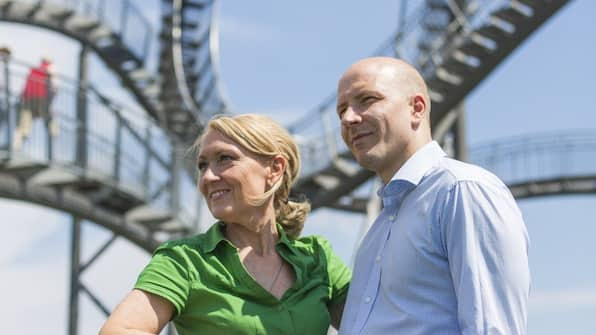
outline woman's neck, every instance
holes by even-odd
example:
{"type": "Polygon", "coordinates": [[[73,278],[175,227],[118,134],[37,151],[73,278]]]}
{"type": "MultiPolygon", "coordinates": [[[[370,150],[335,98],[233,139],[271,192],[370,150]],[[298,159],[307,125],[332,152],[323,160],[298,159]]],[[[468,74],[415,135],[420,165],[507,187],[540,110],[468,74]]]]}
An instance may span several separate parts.
{"type": "Polygon", "coordinates": [[[279,231],[278,233],[274,214],[257,218],[253,217],[250,221],[243,224],[226,224],[225,236],[239,249],[250,249],[259,256],[263,256],[275,252],[275,246],[279,239],[279,231]]]}

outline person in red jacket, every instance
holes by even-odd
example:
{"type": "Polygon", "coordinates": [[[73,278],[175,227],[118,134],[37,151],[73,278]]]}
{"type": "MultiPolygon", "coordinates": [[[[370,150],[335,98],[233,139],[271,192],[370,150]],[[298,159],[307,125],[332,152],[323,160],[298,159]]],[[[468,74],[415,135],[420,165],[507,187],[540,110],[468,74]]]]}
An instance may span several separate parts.
{"type": "Polygon", "coordinates": [[[34,118],[43,118],[46,124],[48,130],[52,136],[57,136],[57,126],[52,118],[52,114],[50,108],[52,100],[56,92],[56,87],[54,83],[54,79],[52,62],[48,58],[43,58],[39,66],[32,68],[27,77],[24,88],[21,95],[21,103],[17,129],[15,130],[14,147],[19,149],[24,139],[30,135],[32,128],[32,122],[34,118]]]}

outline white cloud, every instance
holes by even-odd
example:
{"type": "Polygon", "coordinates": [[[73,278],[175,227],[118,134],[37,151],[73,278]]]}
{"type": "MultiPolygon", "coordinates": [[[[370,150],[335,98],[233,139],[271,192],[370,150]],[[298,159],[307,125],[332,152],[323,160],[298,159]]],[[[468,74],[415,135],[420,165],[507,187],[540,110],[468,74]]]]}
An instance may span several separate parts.
{"type": "Polygon", "coordinates": [[[241,19],[230,17],[219,17],[219,31],[221,39],[229,39],[235,42],[239,41],[256,43],[273,41],[278,37],[277,31],[272,27],[260,23],[245,21],[241,19]]]}
{"type": "Polygon", "coordinates": [[[0,306],[0,312],[3,317],[2,327],[5,334],[55,334],[66,333],[66,314],[68,298],[67,294],[68,276],[65,258],[54,262],[42,265],[4,268],[0,269],[2,281],[0,288],[0,295],[2,299],[0,306]]]}
{"type": "Polygon", "coordinates": [[[560,311],[575,308],[584,308],[588,307],[592,308],[596,308],[596,287],[592,288],[573,289],[553,291],[544,291],[532,292],[530,296],[529,308],[532,313],[539,313],[553,311],[557,310],[560,311]]]}
{"type": "Polygon", "coordinates": [[[35,244],[41,239],[53,234],[63,228],[65,219],[59,212],[38,206],[16,201],[0,201],[0,211],[5,227],[5,238],[0,245],[0,269],[7,263],[13,260],[20,254],[32,248],[35,248],[35,244]]]}

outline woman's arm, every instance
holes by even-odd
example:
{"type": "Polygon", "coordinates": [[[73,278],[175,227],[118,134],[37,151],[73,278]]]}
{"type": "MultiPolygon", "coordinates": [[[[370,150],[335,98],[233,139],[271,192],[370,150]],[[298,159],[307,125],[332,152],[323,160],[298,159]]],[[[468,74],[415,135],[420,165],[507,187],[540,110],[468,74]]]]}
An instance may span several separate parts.
{"type": "Polygon", "coordinates": [[[160,333],[172,316],[174,312],[174,305],[167,300],[159,296],[138,289],[134,289],[128,294],[112,313],[103,326],[98,335],[155,335],[160,333]]]}

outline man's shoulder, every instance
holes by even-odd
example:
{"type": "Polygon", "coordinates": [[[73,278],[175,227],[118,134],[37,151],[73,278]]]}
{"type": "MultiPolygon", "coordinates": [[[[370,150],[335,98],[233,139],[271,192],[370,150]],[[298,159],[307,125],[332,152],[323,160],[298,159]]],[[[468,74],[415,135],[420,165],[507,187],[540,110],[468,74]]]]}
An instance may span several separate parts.
{"type": "Polygon", "coordinates": [[[440,160],[438,166],[432,173],[440,176],[443,181],[448,184],[455,185],[464,182],[469,182],[495,186],[500,187],[504,186],[504,184],[496,175],[480,166],[447,157],[440,160]]]}

